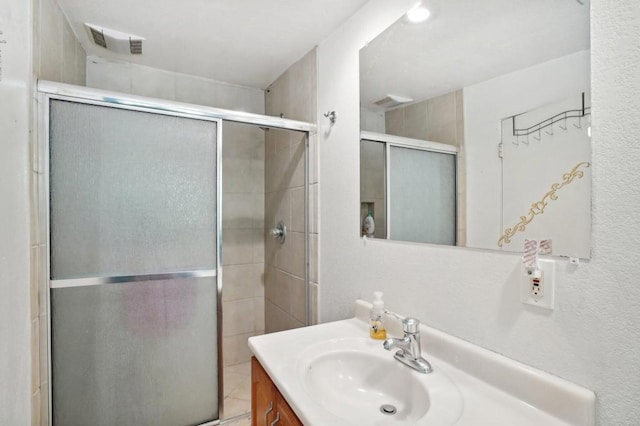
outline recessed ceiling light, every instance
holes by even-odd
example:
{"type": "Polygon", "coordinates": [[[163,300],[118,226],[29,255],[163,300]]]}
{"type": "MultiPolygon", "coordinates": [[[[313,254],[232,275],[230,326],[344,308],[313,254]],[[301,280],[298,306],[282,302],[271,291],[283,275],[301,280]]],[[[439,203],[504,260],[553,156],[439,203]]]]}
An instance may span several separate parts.
{"type": "Polygon", "coordinates": [[[423,7],[419,6],[413,8],[406,13],[407,17],[410,22],[417,23],[422,22],[429,18],[430,14],[431,14],[429,10],[423,7]]]}

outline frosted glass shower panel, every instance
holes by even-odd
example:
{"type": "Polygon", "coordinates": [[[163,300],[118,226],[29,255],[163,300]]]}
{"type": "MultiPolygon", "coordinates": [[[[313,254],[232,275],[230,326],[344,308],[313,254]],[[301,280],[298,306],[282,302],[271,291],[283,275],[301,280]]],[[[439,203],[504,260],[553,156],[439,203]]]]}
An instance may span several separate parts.
{"type": "Polygon", "coordinates": [[[51,278],[56,279],[130,275],[216,268],[216,122],[63,101],[52,100],[50,106],[51,278]]]}
{"type": "Polygon", "coordinates": [[[390,146],[389,186],[390,226],[390,239],[437,244],[455,245],[456,219],[456,176],[455,155],[430,151],[390,146]]]}
{"type": "Polygon", "coordinates": [[[52,289],[51,293],[53,425],[105,425],[169,426],[202,424],[218,418],[217,340],[215,331],[217,326],[217,294],[215,278],[191,278],[52,289]]]}

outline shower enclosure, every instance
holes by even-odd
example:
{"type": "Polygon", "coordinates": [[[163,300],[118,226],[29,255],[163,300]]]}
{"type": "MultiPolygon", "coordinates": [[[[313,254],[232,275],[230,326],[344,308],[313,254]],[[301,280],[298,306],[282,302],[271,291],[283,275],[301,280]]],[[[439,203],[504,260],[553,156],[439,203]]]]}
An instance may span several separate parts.
{"type": "Polygon", "coordinates": [[[249,222],[251,239],[269,236],[271,222],[282,218],[265,199],[276,200],[283,191],[258,191],[255,200],[265,203],[263,217],[251,220],[229,217],[225,196],[231,206],[239,197],[235,187],[223,187],[223,176],[234,176],[225,172],[223,142],[241,144],[243,125],[296,135],[287,137],[289,153],[294,145],[291,140],[301,141],[304,169],[302,187],[292,188],[304,197],[303,217],[291,218],[291,202],[286,208],[294,236],[304,242],[303,264],[294,266],[304,278],[304,305],[295,311],[304,313],[302,324],[309,324],[308,135],[314,128],[308,123],[112,93],[54,83],[40,82],[40,156],[46,170],[40,184],[40,215],[45,217],[48,254],[46,268],[49,317],[48,352],[48,361],[50,423],[56,425],[92,424],[181,425],[214,425],[225,419],[223,365],[234,365],[224,348],[223,336],[248,317],[241,312],[223,316],[225,303],[240,300],[253,316],[256,333],[264,331],[264,302],[246,302],[238,288],[248,279],[238,271],[262,269],[263,277],[278,271],[286,274],[292,254],[283,248],[278,262],[252,247],[250,256],[240,254],[244,244],[231,244],[249,222]],[[223,271],[227,266],[235,274],[227,292],[223,271]],[[222,238],[226,231],[234,238],[222,238]]]}

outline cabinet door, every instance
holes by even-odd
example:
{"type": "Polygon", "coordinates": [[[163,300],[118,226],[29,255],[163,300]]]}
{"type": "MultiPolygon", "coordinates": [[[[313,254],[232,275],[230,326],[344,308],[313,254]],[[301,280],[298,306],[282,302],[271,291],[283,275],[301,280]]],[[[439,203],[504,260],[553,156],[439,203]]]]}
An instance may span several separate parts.
{"type": "Polygon", "coordinates": [[[269,426],[274,419],[276,410],[274,396],[275,392],[275,388],[269,377],[255,357],[252,357],[252,365],[251,374],[252,378],[251,397],[252,411],[251,422],[252,426],[269,426]]]}
{"type": "Polygon", "coordinates": [[[279,426],[304,426],[297,417],[291,408],[279,392],[276,392],[276,402],[277,412],[279,415],[279,422],[276,424],[279,426]]]}

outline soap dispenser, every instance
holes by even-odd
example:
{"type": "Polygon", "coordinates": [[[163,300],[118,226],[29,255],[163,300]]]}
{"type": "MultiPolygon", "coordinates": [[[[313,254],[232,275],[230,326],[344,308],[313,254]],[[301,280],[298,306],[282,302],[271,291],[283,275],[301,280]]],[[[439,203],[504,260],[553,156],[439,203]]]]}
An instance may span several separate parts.
{"type": "Polygon", "coordinates": [[[364,219],[363,224],[363,233],[368,237],[374,237],[375,228],[375,224],[374,219],[371,213],[371,211],[368,211],[368,216],[364,219]]]}
{"type": "Polygon", "coordinates": [[[383,321],[384,313],[384,303],[382,299],[384,293],[377,291],[373,293],[374,295],[373,306],[371,310],[370,320],[370,337],[374,339],[381,340],[386,339],[386,331],[384,327],[383,321]]]}

